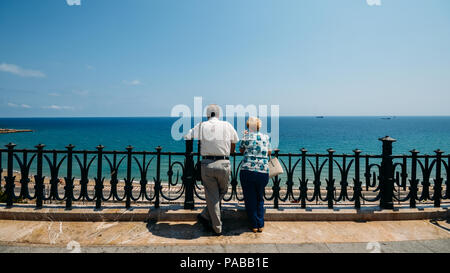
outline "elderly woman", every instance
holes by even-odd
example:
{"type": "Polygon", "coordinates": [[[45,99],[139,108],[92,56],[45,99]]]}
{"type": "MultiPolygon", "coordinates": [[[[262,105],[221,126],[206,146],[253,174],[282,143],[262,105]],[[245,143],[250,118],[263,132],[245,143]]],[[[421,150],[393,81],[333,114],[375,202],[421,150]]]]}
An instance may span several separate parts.
{"type": "Polygon", "coordinates": [[[262,232],[264,227],[264,190],[269,180],[269,170],[268,163],[271,152],[269,136],[260,132],[261,125],[261,119],[254,117],[250,117],[246,123],[248,130],[244,132],[243,138],[240,144],[240,152],[244,154],[243,162],[241,166],[240,179],[243,191],[245,205],[248,217],[251,224],[251,228],[253,232],[262,232]]]}

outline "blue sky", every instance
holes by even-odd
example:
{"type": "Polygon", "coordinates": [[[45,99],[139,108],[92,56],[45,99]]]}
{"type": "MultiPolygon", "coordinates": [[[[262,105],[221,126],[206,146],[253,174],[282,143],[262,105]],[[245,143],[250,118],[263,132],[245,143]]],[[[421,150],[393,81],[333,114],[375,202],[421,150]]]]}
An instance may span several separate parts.
{"type": "Polygon", "coordinates": [[[193,105],[194,96],[203,96],[204,103],[233,104],[280,105],[280,115],[450,115],[450,0],[381,0],[381,5],[368,5],[367,0],[158,0],[81,0],[81,5],[69,6],[65,0],[0,0],[0,117],[93,116],[168,116],[173,106],[180,104],[193,105]]]}

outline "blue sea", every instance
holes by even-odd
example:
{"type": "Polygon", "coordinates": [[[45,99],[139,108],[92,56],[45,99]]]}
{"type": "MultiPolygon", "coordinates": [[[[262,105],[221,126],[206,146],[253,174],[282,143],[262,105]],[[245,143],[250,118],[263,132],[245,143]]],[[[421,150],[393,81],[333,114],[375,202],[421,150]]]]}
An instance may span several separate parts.
{"type": "MultiPolygon", "coordinates": [[[[435,149],[442,149],[447,155],[450,151],[450,117],[393,117],[389,119],[384,119],[380,117],[279,117],[279,145],[280,153],[299,153],[300,148],[306,148],[309,153],[326,153],[327,148],[333,148],[338,153],[352,154],[353,150],[357,148],[368,154],[381,154],[381,142],[377,139],[388,135],[398,140],[394,145],[394,154],[410,154],[409,150],[416,149],[423,154],[434,154],[435,149]]],[[[94,150],[97,145],[101,144],[105,146],[105,150],[125,150],[125,146],[132,145],[136,151],[154,151],[157,146],[163,147],[163,151],[184,152],[185,145],[183,140],[174,140],[171,136],[172,124],[179,118],[163,117],[150,117],[148,118],[0,118],[0,128],[33,129],[33,133],[0,134],[0,145],[4,146],[10,142],[17,144],[16,149],[32,148],[36,145],[41,143],[46,145],[46,149],[64,149],[69,144],[75,145],[77,150],[94,150]]],[[[4,169],[6,163],[4,154],[2,158],[4,169]]],[[[96,173],[94,168],[91,173],[96,173]]]]}
{"type": "MultiPolygon", "coordinates": [[[[388,135],[398,140],[394,145],[394,153],[400,154],[407,153],[414,148],[423,153],[430,153],[439,148],[450,153],[450,117],[396,117],[388,120],[377,117],[326,117],[322,119],[314,117],[280,117],[279,126],[279,146],[280,152],[286,153],[290,152],[295,153],[304,147],[313,153],[323,153],[329,148],[333,148],[339,153],[351,153],[353,149],[358,148],[367,153],[379,153],[381,143],[378,138],[388,135]]],[[[35,132],[0,135],[0,145],[5,145],[10,142],[17,144],[17,148],[31,148],[40,143],[45,144],[47,149],[62,149],[69,144],[75,145],[77,149],[85,149],[94,150],[98,144],[104,145],[106,150],[124,150],[127,145],[132,145],[137,150],[152,150],[159,145],[163,147],[163,151],[184,151],[184,141],[174,141],[171,136],[171,126],[178,118],[162,117],[150,118],[0,118],[0,128],[31,129],[35,132]]]]}

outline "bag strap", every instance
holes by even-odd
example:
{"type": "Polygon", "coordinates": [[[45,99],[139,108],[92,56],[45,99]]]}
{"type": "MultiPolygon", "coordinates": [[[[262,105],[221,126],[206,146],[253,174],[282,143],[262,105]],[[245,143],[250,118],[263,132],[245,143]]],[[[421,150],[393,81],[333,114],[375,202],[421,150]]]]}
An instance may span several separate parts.
{"type": "Polygon", "coordinates": [[[201,147],[202,131],[202,122],[200,122],[199,127],[199,137],[198,144],[198,148],[199,158],[201,154],[201,147]]]}

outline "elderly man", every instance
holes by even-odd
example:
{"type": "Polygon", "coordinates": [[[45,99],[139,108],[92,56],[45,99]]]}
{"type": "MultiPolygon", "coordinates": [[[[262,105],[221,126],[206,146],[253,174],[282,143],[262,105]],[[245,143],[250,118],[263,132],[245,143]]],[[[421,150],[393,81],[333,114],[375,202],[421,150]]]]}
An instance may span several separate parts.
{"type": "Polygon", "coordinates": [[[229,122],[219,120],[220,110],[219,105],[208,105],[207,112],[208,121],[197,124],[185,137],[185,139],[191,139],[195,138],[200,140],[200,153],[202,157],[201,166],[201,175],[203,183],[205,189],[207,206],[198,216],[198,220],[205,226],[211,227],[217,236],[222,234],[222,225],[220,209],[220,203],[228,189],[231,170],[229,158],[230,153],[234,153],[236,144],[239,140],[237,132],[229,122]]]}

